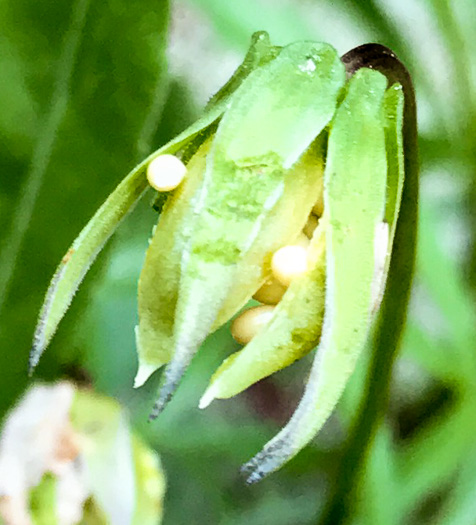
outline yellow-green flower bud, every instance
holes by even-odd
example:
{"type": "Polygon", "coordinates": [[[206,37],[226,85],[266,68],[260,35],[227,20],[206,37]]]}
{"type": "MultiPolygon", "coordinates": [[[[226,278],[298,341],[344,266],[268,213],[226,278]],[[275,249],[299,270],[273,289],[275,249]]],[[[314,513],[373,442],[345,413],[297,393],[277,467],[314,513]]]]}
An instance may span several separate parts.
{"type": "MultiPolygon", "coordinates": [[[[229,398],[316,348],[316,357],[302,401],[288,424],[248,466],[251,482],[276,469],[305,446],[325,422],[338,401],[373,326],[389,271],[402,196],[404,179],[402,128],[404,99],[400,83],[389,86],[386,76],[371,68],[380,61],[397,61],[378,45],[356,52],[357,66],[346,55],[342,61],[330,45],[303,41],[281,48],[271,46],[266,34],[258,33],[243,65],[208,105],[202,118],[139,165],[115,190],[75,241],[55,274],[41,314],[30,362],[33,367],[53,334],[89,264],[118,223],[150,184],[159,191],[170,191],[154,229],[139,282],[139,323],[135,331],[140,364],[134,386],[141,386],[154,371],[165,365],[159,397],[151,417],[156,417],[171,398],[189,364],[207,336],[237,314],[252,297],[271,305],[248,311],[234,322],[235,337],[246,344],[243,349],[227,358],[214,375],[199,405],[203,408],[215,398],[229,398]],[[266,310],[266,322],[256,314],[266,310]]],[[[405,309],[407,293],[398,307],[405,309]]]]}

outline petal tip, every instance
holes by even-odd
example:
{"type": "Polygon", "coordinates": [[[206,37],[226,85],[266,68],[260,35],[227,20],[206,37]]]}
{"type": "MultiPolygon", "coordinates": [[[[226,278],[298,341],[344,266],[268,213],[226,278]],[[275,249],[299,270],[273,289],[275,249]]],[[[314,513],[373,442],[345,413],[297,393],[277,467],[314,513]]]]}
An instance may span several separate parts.
{"type": "Polygon", "coordinates": [[[243,465],[240,471],[242,475],[246,476],[246,484],[251,485],[259,482],[266,476],[266,472],[265,472],[260,469],[259,462],[254,458],[247,463],[243,465]]]}
{"type": "Polygon", "coordinates": [[[157,418],[167,405],[172,398],[184,373],[185,367],[182,366],[175,361],[171,361],[165,370],[162,380],[162,385],[160,386],[158,398],[149,417],[149,421],[157,418]]]}
{"type": "Polygon", "coordinates": [[[138,388],[144,385],[145,383],[154,372],[157,368],[156,366],[145,363],[140,363],[138,369],[137,373],[134,379],[134,388],[138,388]]]}
{"type": "Polygon", "coordinates": [[[39,362],[41,356],[44,350],[44,344],[41,343],[41,339],[39,337],[35,336],[34,342],[30,351],[28,363],[28,374],[31,378],[39,362]]]}
{"type": "Polygon", "coordinates": [[[159,398],[154,405],[148,419],[150,422],[158,418],[172,397],[172,392],[166,393],[162,390],[160,394],[159,398]]]}
{"type": "Polygon", "coordinates": [[[199,409],[204,409],[208,407],[213,401],[215,398],[215,389],[211,385],[205,392],[202,396],[200,400],[198,405],[199,409]]]}
{"type": "Polygon", "coordinates": [[[31,352],[28,364],[28,376],[32,378],[35,369],[38,363],[38,359],[35,357],[36,351],[37,350],[33,347],[31,351],[31,352]]]}

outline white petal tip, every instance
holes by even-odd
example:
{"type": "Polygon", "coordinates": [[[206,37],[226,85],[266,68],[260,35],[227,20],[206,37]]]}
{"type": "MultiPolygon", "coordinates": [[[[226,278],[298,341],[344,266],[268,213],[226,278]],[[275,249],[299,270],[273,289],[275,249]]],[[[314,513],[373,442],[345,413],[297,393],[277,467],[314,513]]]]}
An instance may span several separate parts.
{"type": "Polygon", "coordinates": [[[208,388],[205,392],[201,398],[199,402],[199,409],[204,409],[208,407],[215,398],[213,388],[208,388]]]}
{"type": "Polygon", "coordinates": [[[134,380],[134,388],[138,388],[142,386],[155,371],[157,368],[156,366],[145,364],[139,364],[139,368],[134,380]]]}

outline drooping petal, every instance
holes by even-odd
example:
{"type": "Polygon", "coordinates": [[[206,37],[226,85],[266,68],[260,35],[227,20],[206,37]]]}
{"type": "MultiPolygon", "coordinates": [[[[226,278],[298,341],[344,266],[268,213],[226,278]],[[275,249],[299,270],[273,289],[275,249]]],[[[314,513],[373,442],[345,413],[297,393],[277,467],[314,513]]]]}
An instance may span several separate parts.
{"type": "Polygon", "coordinates": [[[404,180],[403,136],[402,134],[403,124],[404,96],[401,84],[394,84],[386,91],[384,99],[385,125],[385,133],[388,171],[387,178],[387,191],[386,200],[385,221],[389,226],[390,245],[392,244],[395,233],[402,195],[404,180]]]}
{"type": "Polygon", "coordinates": [[[30,355],[30,371],[35,368],[44,350],[49,343],[68,308],[79,286],[94,260],[105,244],[115,231],[122,220],[135,206],[148,187],[145,172],[147,164],[159,154],[175,152],[198,133],[213,122],[221,114],[216,107],[207,117],[196,123],[152,155],[133,170],[113,191],[84,228],[67,251],[56,270],[46,294],[35,332],[33,345],[30,355]]]}
{"type": "Polygon", "coordinates": [[[268,35],[264,32],[259,32],[253,35],[251,47],[243,63],[230,80],[210,102],[203,116],[175,138],[155,152],[131,171],[109,196],[77,237],[59,264],[48,288],[36,328],[29,363],[30,373],[35,368],[44,350],[49,343],[84,277],[100,251],[115,231],[121,221],[134,207],[148,187],[145,172],[147,165],[156,157],[165,153],[176,153],[194,138],[205,130],[221,116],[225,109],[232,93],[256,66],[269,60],[275,55],[276,51],[269,41],[268,35]]]}
{"type": "Polygon", "coordinates": [[[274,310],[271,320],[244,348],[228,357],[216,371],[200,403],[200,407],[204,408],[214,399],[229,398],[239,393],[258,381],[291,364],[302,357],[317,345],[321,332],[325,300],[325,226],[322,219],[308,248],[308,269],[305,274],[293,281],[274,310]]]}
{"type": "MultiPolygon", "coordinates": [[[[208,159],[204,185],[196,208],[190,244],[183,254],[179,297],[175,314],[175,342],[172,360],[165,372],[165,378],[154,415],[162,409],[170,398],[190,360],[215,324],[219,313],[229,295],[234,280],[238,279],[237,266],[251,250],[256,250],[263,262],[269,253],[270,246],[256,244],[259,234],[269,221],[275,207],[281,198],[291,198],[284,194],[286,179],[293,176],[292,168],[332,118],[344,81],[343,67],[334,49],[326,44],[307,43],[296,43],[283,49],[275,60],[251,73],[232,97],[229,108],[221,121],[208,159]]],[[[312,207],[312,201],[308,208],[302,203],[302,228],[312,207]]],[[[247,292],[250,297],[257,287],[247,292]]],[[[271,243],[280,241],[271,237],[271,243]]]]}
{"type": "Polygon", "coordinates": [[[174,342],[173,337],[174,320],[180,279],[182,254],[190,237],[193,220],[193,207],[204,179],[206,156],[212,146],[209,138],[199,149],[188,164],[188,173],[180,187],[170,196],[164,207],[149,246],[139,281],[138,294],[139,323],[136,329],[136,343],[139,361],[139,367],[134,386],[141,386],[153,372],[170,360],[174,342]]]}
{"type": "Polygon", "coordinates": [[[322,336],[302,400],[288,424],[244,468],[250,482],[255,482],[284,464],[308,443],[323,425],[336,405],[366,341],[372,320],[372,284],[375,266],[374,253],[375,234],[384,216],[386,185],[386,155],[383,112],[382,107],[387,80],[381,73],[361,68],[350,81],[348,94],[337,112],[330,133],[325,177],[324,208],[329,221],[326,236],[327,275],[326,280],[326,306],[322,336]]]}

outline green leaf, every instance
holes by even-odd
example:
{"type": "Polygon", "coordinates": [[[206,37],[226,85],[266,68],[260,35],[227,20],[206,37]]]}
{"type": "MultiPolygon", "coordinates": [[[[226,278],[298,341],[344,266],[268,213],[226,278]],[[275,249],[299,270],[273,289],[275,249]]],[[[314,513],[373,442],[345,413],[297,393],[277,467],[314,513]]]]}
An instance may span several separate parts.
{"type": "Polygon", "coordinates": [[[366,68],[358,71],[350,81],[347,96],[337,112],[331,126],[325,175],[324,208],[328,223],[326,234],[326,305],[322,335],[306,389],[300,404],[286,427],[257,455],[243,469],[249,473],[248,482],[254,482],[280,467],[306,445],[323,425],[337,403],[366,341],[371,324],[373,303],[372,290],[378,250],[375,244],[378,228],[384,216],[387,166],[383,114],[382,108],[387,80],[379,73],[366,68]]]}
{"type": "MultiPolygon", "coordinates": [[[[168,19],[168,1],[138,0],[132,9],[124,9],[123,0],[112,0],[108,3],[60,0],[46,3],[4,0],[0,12],[0,54],[7,65],[0,83],[0,96],[5,110],[0,115],[3,147],[0,156],[0,167],[5,176],[0,180],[2,244],[0,248],[0,282],[8,284],[2,286],[1,339],[5,348],[15,349],[0,356],[4,394],[0,399],[1,414],[26,384],[25,360],[47,280],[66,248],[104,198],[136,161],[145,144],[149,149],[166,92],[164,52],[168,19]],[[14,128],[10,127],[13,115],[17,122],[14,128]]],[[[76,346],[64,340],[56,349],[62,356],[53,358],[45,371],[50,377],[58,372],[58,367],[77,358],[76,346]]]]}
{"type": "MultiPolygon", "coordinates": [[[[182,254],[182,266],[178,298],[175,314],[173,357],[165,372],[165,378],[155,411],[160,412],[170,398],[192,357],[215,324],[236,279],[240,278],[237,269],[247,255],[255,252],[263,262],[268,254],[287,240],[273,237],[266,246],[256,242],[262,229],[266,226],[275,207],[281,198],[293,199],[292,192],[284,196],[285,180],[293,176],[291,169],[332,118],[344,81],[344,69],[334,49],[326,44],[298,43],[284,48],[275,60],[251,73],[232,97],[229,107],[219,125],[207,163],[204,184],[196,201],[189,245],[182,254]]],[[[296,235],[304,224],[313,204],[309,198],[309,209],[304,202],[301,211],[303,224],[297,224],[296,235]]],[[[242,295],[249,298],[259,286],[259,281],[257,286],[247,286],[242,295]]]]}
{"type": "Polygon", "coordinates": [[[261,32],[253,36],[251,48],[243,64],[222,91],[215,96],[202,118],[197,121],[134,168],[112,193],[81,232],[66,253],[57,269],[48,289],[35,333],[33,346],[30,356],[30,371],[36,366],[42,353],[54,334],[59,323],[68,309],[74,295],[95,258],[127,213],[131,211],[148,187],[145,171],[148,164],[157,156],[166,153],[175,153],[182,148],[219,118],[226,106],[228,96],[251,70],[256,65],[274,52],[270,45],[267,35],[261,32]]]}

